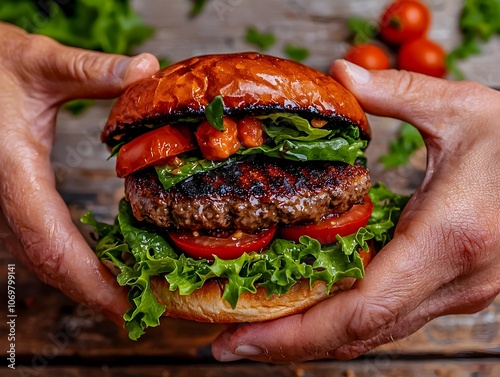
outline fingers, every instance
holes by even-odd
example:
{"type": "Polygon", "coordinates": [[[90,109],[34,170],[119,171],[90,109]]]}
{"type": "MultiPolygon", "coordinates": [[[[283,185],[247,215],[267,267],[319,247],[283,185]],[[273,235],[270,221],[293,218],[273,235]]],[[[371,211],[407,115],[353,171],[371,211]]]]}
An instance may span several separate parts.
{"type": "Polygon", "coordinates": [[[17,32],[16,28],[0,26],[0,35],[8,35],[12,37],[1,47],[5,54],[15,50],[15,54],[10,54],[13,58],[9,63],[9,68],[12,72],[16,72],[21,81],[34,87],[29,94],[44,99],[46,103],[49,97],[56,103],[75,98],[107,98],[114,97],[120,94],[126,86],[140,79],[148,77],[159,69],[159,63],[153,55],[146,53],[133,57],[96,52],[64,46],[47,37],[17,32]]]}
{"type": "Polygon", "coordinates": [[[370,339],[356,341],[342,346],[335,350],[332,356],[338,359],[351,359],[369,351],[379,346],[405,337],[413,333],[435,318],[446,315],[457,314],[471,314],[476,313],[488,307],[498,294],[500,289],[500,285],[494,275],[494,271],[476,271],[472,274],[460,277],[449,283],[442,286],[427,299],[391,327],[386,329],[370,339]]]}
{"type": "Polygon", "coordinates": [[[125,291],[117,285],[114,277],[104,268],[74,225],[64,202],[56,191],[48,155],[34,153],[35,148],[25,140],[10,140],[10,144],[0,156],[0,163],[7,168],[0,170],[0,206],[5,216],[8,227],[4,224],[1,231],[2,242],[8,251],[17,257],[43,281],[54,286],[73,299],[104,313],[118,323],[123,323],[122,316],[129,306],[125,291]]]}
{"type": "Polygon", "coordinates": [[[407,315],[417,308],[428,297],[442,285],[455,277],[452,272],[447,274],[430,267],[438,262],[445,266],[451,263],[447,260],[439,261],[439,253],[422,253],[421,250],[443,250],[430,238],[419,237],[426,227],[424,219],[417,215],[414,222],[408,222],[408,228],[381,251],[368,267],[365,278],[358,282],[354,289],[337,295],[313,307],[305,313],[263,323],[248,324],[236,330],[222,335],[214,342],[212,350],[215,357],[223,362],[243,357],[255,360],[276,363],[334,357],[337,349],[346,344],[368,341],[401,323],[405,323],[409,326],[400,330],[407,335],[416,329],[413,323],[403,322],[407,315]]]}
{"type": "Polygon", "coordinates": [[[460,130],[467,131],[462,125],[469,117],[471,122],[477,123],[478,114],[482,114],[489,109],[484,103],[492,103],[491,109],[496,109],[492,101],[498,101],[498,93],[475,83],[467,82],[452,82],[411,72],[391,70],[383,71],[368,71],[358,66],[344,60],[338,60],[333,63],[331,74],[336,79],[356,96],[360,103],[366,111],[375,115],[397,118],[413,124],[426,134],[438,137],[462,137],[460,130]]]}

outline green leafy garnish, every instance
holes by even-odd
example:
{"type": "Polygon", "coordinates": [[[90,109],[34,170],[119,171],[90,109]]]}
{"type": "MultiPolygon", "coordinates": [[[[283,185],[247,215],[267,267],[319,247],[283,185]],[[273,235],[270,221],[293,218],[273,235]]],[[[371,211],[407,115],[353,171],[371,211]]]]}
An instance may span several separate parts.
{"type": "Polygon", "coordinates": [[[45,2],[43,7],[40,6],[41,2],[36,0],[3,0],[0,4],[0,20],[7,21],[25,29],[29,32],[48,36],[64,44],[87,49],[119,54],[130,54],[133,48],[141,44],[153,35],[154,28],[145,24],[142,18],[130,5],[129,0],[107,0],[104,7],[102,0],[75,0],[62,2],[52,1],[45,2]],[[38,20],[38,22],[29,22],[29,20],[38,20]]]}
{"type": "Polygon", "coordinates": [[[410,157],[419,149],[425,145],[420,133],[413,125],[406,123],[402,123],[398,136],[396,140],[390,142],[388,153],[380,157],[379,161],[383,164],[386,169],[390,169],[405,165],[409,162],[410,157]]]}
{"type": "Polygon", "coordinates": [[[264,33],[260,32],[257,28],[253,27],[248,27],[246,34],[246,42],[250,44],[256,45],[257,47],[263,51],[268,50],[276,41],[276,37],[271,33],[264,33]]]}
{"type": "Polygon", "coordinates": [[[348,19],[348,28],[352,36],[353,44],[357,45],[366,43],[372,40],[377,36],[379,32],[378,28],[374,22],[361,17],[354,16],[348,19]]]}
{"type": "Polygon", "coordinates": [[[241,159],[241,157],[233,157],[224,161],[215,161],[196,158],[198,157],[187,157],[181,156],[181,165],[173,167],[168,165],[155,167],[160,181],[165,189],[167,190],[176,184],[184,180],[197,173],[209,171],[241,159]]]}
{"type": "Polygon", "coordinates": [[[208,0],[191,0],[193,4],[190,13],[190,17],[195,17],[199,15],[204,9],[206,5],[207,1],[208,0]]]}
{"type": "Polygon", "coordinates": [[[462,39],[460,45],[448,54],[447,59],[447,66],[449,71],[458,79],[465,79],[463,72],[458,67],[457,62],[467,58],[472,55],[481,53],[481,44],[490,40],[493,35],[500,34],[500,0],[466,0],[460,16],[459,26],[462,33],[462,39]]]}
{"type": "Polygon", "coordinates": [[[166,68],[172,64],[172,62],[169,58],[165,57],[163,57],[158,59],[160,67],[160,69],[166,68]]]}
{"type": "Polygon", "coordinates": [[[331,129],[326,126],[322,128],[315,128],[311,126],[309,121],[295,114],[289,113],[277,113],[259,117],[263,120],[266,134],[272,139],[273,143],[267,143],[259,147],[240,150],[240,155],[263,154],[269,157],[284,158],[296,161],[310,161],[314,160],[331,161],[340,161],[353,164],[358,156],[362,155],[363,151],[367,147],[367,142],[359,139],[359,128],[353,125],[340,129],[331,129]]]}
{"type": "Polygon", "coordinates": [[[79,115],[83,113],[85,111],[93,106],[95,101],[90,99],[77,99],[65,103],[63,106],[64,109],[68,111],[72,114],[75,115],[79,115]]]}
{"type": "Polygon", "coordinates": [[[352,164],[361,159],[368,142],[360,139],[359,127],[353,125],[332,129],[327,125],[322,128],[314,128],[307,119],[292,113],[276,113],[257,117],[263,121],[264,129],[268,140],[263,146],[251,148],[242,148],[229,159],[222,161],[213,161],[202,159],[198,156],[179,156],[182,164],[174,166],[160,166],[155,169],[165,190],[197,173],[211,170],[242,159],[249,155],[264,155],[268,157],[281,158],[297,161],[310,161],[314,160],[333,161],[340,161],[352,164]]]}
{"type": "Polygon", "coordinates": [[[205,115],[207,120],[211,126],[220,131],[225,131],[223,121],[223,117],[224,105],[222,96],[218,95],[211,102],[205,109],[205,115]]]}
{"type": "Polygon", "coordinates": [[[112,225],[103,224],[95,220],[90,212],[80,218],[82,222],[93,227],[99,238],[95,248],[96,254],[100,259],[112,262],[120,272],[117,278],[119,285],[130,287],[129,300],[132,306],[124,316],[130,339],[138,339],[147,327],[158,325],[160,317],[166,308],[156,300],[151,288],[151,278],[156,277],[167,280],[171,291],[178,290],[181,295],[187,295],[202,287],[207,280],[218,277],[225,279],[223,297],[234,309],[237,305],[240,295],[246,292],[255,292],[258,286],[265,288],[268,296],[285,294],[300,279],[308,279],[311,285],[316,281],[324,281],[329,288],[343,277],[363,278],[364,274],[363,263],[357,251],[361,248],[368,249],[366,241],[373,239],[383,245],[390,240],[396,220],[399,216],[407,198],[393,194],[382,185],[376,185],[370,191],[370,196],[374,204],[374,210],[367,226],[352,235],[339,238],[339,242],[325,246],[320,245],[317,241],[307,236],[301,237],[299,243],[279,239],[273,240],[266,253],[250,253],[233,260],[222,260],[216,257],[213,263],[206,260],[195,260],[177,252],[157,231],[152,225],[135,219],[129,204],[124,200],[120,202],[118,220],[112,225]]]}
{"type": "MultiPolygon", "coordinates": [[[[18,26],[31,33],[46,35],[66,45],[76,47],[110,53],[130,55],[135,47],[140,45],[154,34],[154,28],[145,24],[142,18],[130,5],[129,0],[108,0],[104,2],[100,0],[43,1],[35,0],[1,0],[0,5],[0,21],[5,21],[18,26]]],[[[79,99],[65,103],[64,108],[76,116],[92,106],[94,102],[88,99],[79,99]]]]}
{"type": "Polygon", "coordinates": [[[287,57],[298,62],[301,62],[305,60],[309,57],[309,51],[307,48],[293,45],[291,44],[286,44],[284,50],[285,53],[287,57]]]}

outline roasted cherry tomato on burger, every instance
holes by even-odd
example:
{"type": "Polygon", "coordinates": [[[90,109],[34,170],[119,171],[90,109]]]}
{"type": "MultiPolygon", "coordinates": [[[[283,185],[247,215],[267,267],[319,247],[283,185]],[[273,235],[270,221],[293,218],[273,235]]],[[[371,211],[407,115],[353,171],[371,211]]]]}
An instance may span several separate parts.
{"type": "Polygon", "coordinates": [[[241,231],[236,231],[232,236],[225,238],[216,237],[193,234],[193,231],[179,232],[170,232],[169,234],[174,244],[182,251],[193,258],[213,260],[215,254],[218,258],[226,260],[238,258],[244,253],[259,252],[267,246],[273,238],[276,231],[276,226],[263,230],[256,234],[248,234],[241,231]]]}
{"type": "Polygon", "coordinates": [[[239,138],[244,147],[249,148],[262,146],[264,143],[264,139],[265,135],[262,123],[262,121],[256,118],[250,117],[240,119],[237,124],[239,138]]]}
{"type": "Polygon", "coordinates": [[[322,244],[329,244],[337,241],[336,238],[337,235],[344,236],[355,233],[360,228],[366,226],[373,210],[373,204],[368,196],[364,198],[364,203],[355,205],[348,211],[339,215],[333,215],[323,220],[316,224],[306,225],[297,225],[280,228],[277,235],[282,238],[297,242],[301,236],[306,235],[317,240],[322,244]]]}
{"type": "Polygon", "coordinates": [[[345,53],[344,59],[349,61],[362,67],[369,70],[382,70],[390,68],[390,62],[388,54],[380,47],[376,45],[367,43],[369,44],[364,44],[353,46],[345,53]]]}
{"type": "Polygon", "coordinates": [[[238,138],[238,131],[237,124],[231,119],[224,116],[223,121],[224,131],[220,131],[215,128],[206,120],[199,125],[195,133],[199,146],[204,157],[209,160],[220,161],[228,158],[239,150],[241,144],[238,138]]]}
{"type": "Polygon", "coordinates": [[[416,0],[401,0],[392,2],[382,15],[380,31],[382,37],[386,42],[399,45],[405,42],[425,35],[429,28],[431,21],[431,14],[429,8],[421,2],[416,0]]]}
{"type": "Polygon", "coordinates": [[[187,126],[182,126],[172,127],[167,125],[141,135],[121,147],[118,154],[116,165],[116,170],[118,177],[122,178],[134,172],[149,166],[160,164],[170,157],[198,148],[193,134],[187,126]]]}
{"type": "Polygon", "coordinates": [[[445,76],[447,71],[446,64],[446,53],[440,45],[432,41],[425,38],[419,38],[404,44],[400,49],[398,55],[398,65],[399,69],[421,73],[427,75],[441,78],[445,76]]]}

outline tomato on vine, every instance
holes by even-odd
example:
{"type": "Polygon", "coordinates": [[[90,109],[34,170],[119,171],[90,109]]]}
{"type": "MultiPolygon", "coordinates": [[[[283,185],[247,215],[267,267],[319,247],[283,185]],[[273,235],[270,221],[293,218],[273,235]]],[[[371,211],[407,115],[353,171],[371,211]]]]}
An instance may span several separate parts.
{"type": "Polygon", "coordinates": [[[397,0],[392,2],[382,15],[380,30],[380,34],[385,41],[391,44],[399,45],[403,43],[419,37],[425,36],[429,28],[431,21],[431,13],[428,7],[418,0],[397,0]]]}
{"type": "Polygon", "coordinates": [[[388,55],[385,50],[378,46],[374,44],[368,43],[362,44],[353,46],[348,50],[343,58],[366,69],[371,70],[382,70],[390,68],[390,60],[388,55]]]}
{"type": "Polygon", "coordinates": [[[398,68],[401,69],[421,73],[427,75],[441,78],[445,76],[447,71],[446,62],[446,52],[440,45],[426,38],[419,38],[403,44],[398,53],[398,68]]]}

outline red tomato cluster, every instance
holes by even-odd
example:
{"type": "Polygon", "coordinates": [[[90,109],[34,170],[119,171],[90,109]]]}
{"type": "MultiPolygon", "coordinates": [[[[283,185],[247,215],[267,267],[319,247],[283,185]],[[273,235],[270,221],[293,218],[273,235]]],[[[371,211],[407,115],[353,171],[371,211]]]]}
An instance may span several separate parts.
{"type": "MultiPolygon", "coordinates": [[[[446,75],[445,52],[441,46],[427,37],[427,33],[431,23],[431,12],[425,4],[417,0],[395,0],[389,4],[383,13],[380,20],[379,33],[382,40],[396,50],[397,68],[442,78],[446,75]]],[[[384,48],[372,43],[352,46],[344,56],[345,59],[370,70],[390,69],[390,57],[384,48]]]]}

